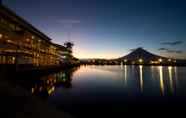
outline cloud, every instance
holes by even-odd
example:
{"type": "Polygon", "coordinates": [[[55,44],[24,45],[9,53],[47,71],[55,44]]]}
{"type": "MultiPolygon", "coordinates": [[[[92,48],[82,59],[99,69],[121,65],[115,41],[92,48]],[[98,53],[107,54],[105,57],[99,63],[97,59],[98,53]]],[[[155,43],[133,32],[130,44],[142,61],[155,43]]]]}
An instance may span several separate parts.
{"type": "Polygon", "coordinates": [[[162,51],[167,51],[169,49],[165,48],[160,48],[157,50],[162,51]]]}
{"type": "Polygon", "coordinates": [[[180,45],[184,43],[183,41],[175,41],[173,42],[164,42],[160,43],[163,45],[167,45],[171,46],[180,45]]]}
{"type": "Polygon", "coordinates": [[[160,48],[157,50],[161,51],[165,51],[167,53],[175,53],[179,54],[184,53],[180,50],[172,50],[165,48],[160,48]]]}
{"type": "Polygon", "coordinates": [[[168,50],[165,52],[170,53],[174,53],[181,54],[183,52],[180,50],[168,50]]]}

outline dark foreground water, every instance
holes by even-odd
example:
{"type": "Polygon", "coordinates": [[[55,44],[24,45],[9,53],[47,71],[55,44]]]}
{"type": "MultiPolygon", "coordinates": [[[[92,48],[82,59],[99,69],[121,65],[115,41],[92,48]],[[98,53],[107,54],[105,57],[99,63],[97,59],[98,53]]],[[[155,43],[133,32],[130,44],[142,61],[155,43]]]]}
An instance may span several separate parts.
{"type": "Polygon", "coordinates": [[[47,76],[40,77],[40,80],[32,84],[30,91],[35,95],[39,96],[48,102],[50,105],[63,110],[77,117],[86,117],[93,116],[97,117],[101,116],[106,117],[112,115],[116,116],[119,115],[125,115],[129,111],[134,111],[139,111],[143,109],[150,111],[153,109],[157,109],[152,113],[156,113],[159,110],[161,113],[161,108],[163,112],[165,108],[170,108],[170,112],[173,111],[181,106],[185,108],[186,98],[186,67],[145,66],[124,66],[81,66],[81,67],[68,70],[64,70],[58,73],[47,76]]]}

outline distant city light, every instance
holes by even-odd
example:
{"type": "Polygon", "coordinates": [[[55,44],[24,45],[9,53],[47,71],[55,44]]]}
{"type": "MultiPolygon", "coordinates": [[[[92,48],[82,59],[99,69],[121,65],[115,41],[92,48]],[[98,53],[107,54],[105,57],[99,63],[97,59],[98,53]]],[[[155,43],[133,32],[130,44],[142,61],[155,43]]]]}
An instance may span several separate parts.
{"type": "Polygon", "coordinates": [[[135,61],[132,61],[132,64],[135,64],[135,61]]]}
{"type": "Polygon", "coordinates": [[[156,61],[150,61],[151,64],[158,64],[160,62],[156,61]]]}
{"type": "Polygon", "coordinates": [[[124,62],[127,62],[127,59],[125,59],[124,62]]]}
{"type": "Polygon", "coordinates": [[[159,62],[162,62],[162,59],[160,57],[159,62]]]}
{"type": "Polygon", "coordinates": [[[143,61],[143,59],[139,59],[139,62],[142,63],[143,61]]]}
{"type": "Polygon", "coordinates": [[[30,38],[34,39],[36,37],[33,36],[30,38]]]}
{"type": "Polygon", "coordinates": [[[171,62],[171,59],[168,59],[169,62],[171,62]]]}

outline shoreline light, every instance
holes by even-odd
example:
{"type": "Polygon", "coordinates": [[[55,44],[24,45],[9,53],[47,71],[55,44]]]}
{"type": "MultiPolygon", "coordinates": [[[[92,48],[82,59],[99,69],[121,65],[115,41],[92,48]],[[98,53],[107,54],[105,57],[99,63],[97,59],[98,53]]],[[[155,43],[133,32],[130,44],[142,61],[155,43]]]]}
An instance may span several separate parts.
{"type": "Polygon", "coordinates": [[[157,61],[162,62],[163,60],[161,58],[157,61]]]}
{"type": "Polygon", "coordinates": [[[139,59],[139,62],[142,63],[143,61],[143,59],[139,59]]]}
{"type": "Polygon", "coordinates": [[[124,59],[125,64],[127,61],[127,59],[124,59]]]}

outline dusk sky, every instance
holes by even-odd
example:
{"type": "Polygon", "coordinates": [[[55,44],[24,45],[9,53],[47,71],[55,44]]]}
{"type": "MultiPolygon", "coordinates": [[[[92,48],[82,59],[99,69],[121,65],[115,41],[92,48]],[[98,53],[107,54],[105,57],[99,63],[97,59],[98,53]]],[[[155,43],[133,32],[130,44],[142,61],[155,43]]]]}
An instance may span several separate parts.
{"type": "Polygon", "coordinates": [[[186,10],[186,0],[4,0],[3,3],[15,12],[51,38],[57,43],[62,44],[66,41],[70,41],[74,42],[74,55],[79,58],[115,58],[123,56],[130,52],[130,49],[142,47],[156,54],[182,58],[186,58],[186,10]],[[70,31],[71,36],[68,35],[70,31]]]}

